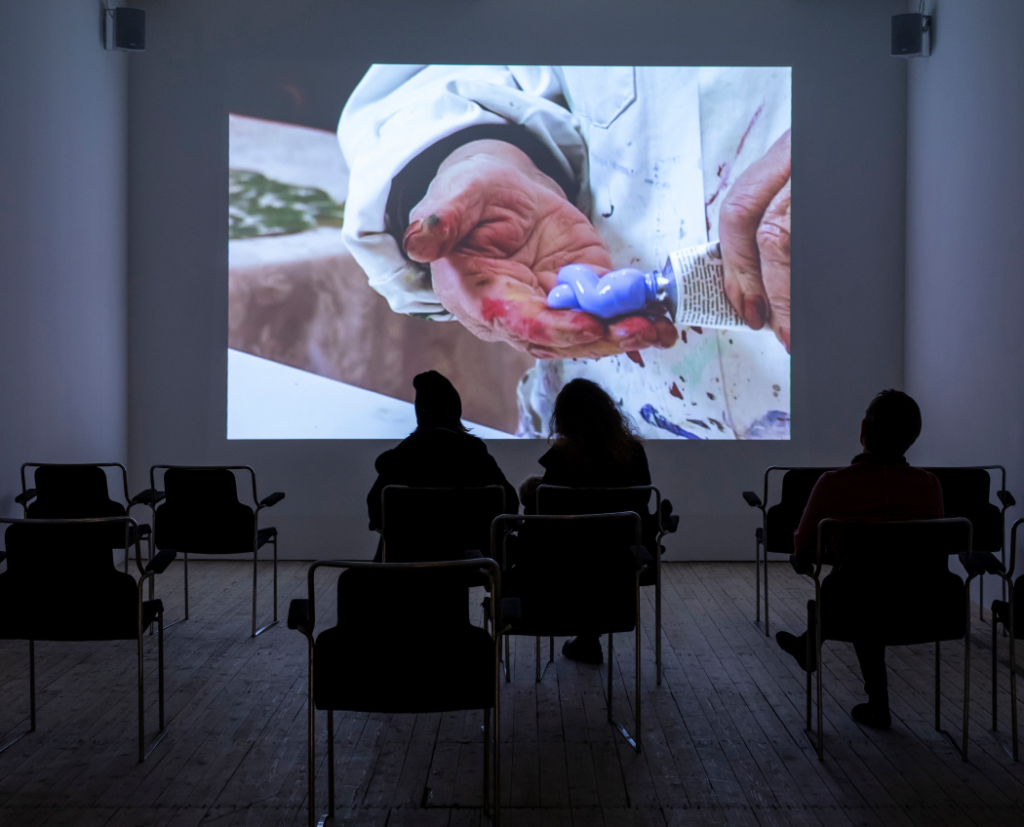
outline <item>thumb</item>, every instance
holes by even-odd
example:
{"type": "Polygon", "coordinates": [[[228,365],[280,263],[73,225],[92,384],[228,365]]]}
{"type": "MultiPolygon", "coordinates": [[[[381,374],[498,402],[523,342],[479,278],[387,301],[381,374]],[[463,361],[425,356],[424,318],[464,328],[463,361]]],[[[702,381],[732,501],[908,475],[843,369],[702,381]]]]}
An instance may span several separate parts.
{"type": "Polygon", "coordinates": [[[410,224],[403,238],[403,247],[412,260],[424,263],[433,262],[448,255],[455,247],[480,221],[484,208],[485,184],[478,171],[463,162],[440,170],[431,183],[425,196],[410,212],[410,224]]]}

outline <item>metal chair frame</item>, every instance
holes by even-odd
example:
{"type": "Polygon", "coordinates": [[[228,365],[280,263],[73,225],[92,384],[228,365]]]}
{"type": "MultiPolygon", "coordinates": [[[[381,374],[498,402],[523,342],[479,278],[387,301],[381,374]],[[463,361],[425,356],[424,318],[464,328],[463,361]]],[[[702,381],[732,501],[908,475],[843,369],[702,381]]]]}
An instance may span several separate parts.
{"type": "MultiPolygon", "coordinates": [[[[648,568],[640,563],[639,550],[641,544],[642,528],[641,517],[635,512],[614,512],[602,514],[582,515],[505,515],[495,518],[492,524],[491,543],[492,555],[496,560],[500,538],[501,542],[502,570],[505,569],[506,557],[504,541],[508,533],[504,526],[511,523],[518,527],[530,523],[570,522],[619,519],[628,516],[634,517],[636,529],[634,546],[637,564],[635,578],[636,600],[635,635],[635,693],[636,699],[634,729],[635,737],[613,717],[613,633],[608,633],[608,689],[606,701],[608,722],[612,724],[636,752],[641,752],[641,630],[639,580],[641,574],[648,568]]],[[[510,634],[517,634],[513,626],[505,625],[504,630],[506,660],[508,664],[509,651],[508,638],[510,634]]],[[[540,636],[536,636],[537,666],[539,677],[540,663],[540,636]]],[[[510,670],[506,668],[506,683],[510,681],[510,670]]]]}
{"type": "MultiPolygon", "coordinates": [[[[37,495],[36,489],[27,487],[26,469],[33,469],[33,476],[38,468],[55,467],[63,467],[86,468],[91,467],[120,469],[123,488],[124,501],[126,516],[130,516],[131,508],[142,503],[130,495],[128,484],[127,468],[121,463],[30,463],[22,463],[20,471],[22,493],[15,498],[16,503],[22,505],[25,518],[28,518],[28,505],[37,495]]],[[[141,522],[137,530],[143,535],[139,539],[146,539],[148,546],[148,560],[153,561],[153,540],[151,526],[141,522]]],[[[130,554],[129,549],[125,547],[124,566],[124,572],[128,572],[130,554]]],[[[153,595],[150,591],[149,599],[153,599],[153,595]]]]}
{"type": "MultiPolygon", "coordinates": [[[[600,493],[617,493],[644,492],[653,493],[655,500],[655,517],[657,528],[656,542],[657,548],[651,551],[654,560],[655,580],[654,586],[655,596],[655,645],[656,667],[656,684],[660,687],[662,680],[661,565],[661,548],[663,537],[670,532],[662,523],[661,505],[662,501],[660,490],[655,485],[602,488],[574,488],[565,486],[539,485],[536,493],[538,512],[543,513],[540,506],[541,500],[541,492],[546,490],[600,493]]],[[[554,638],[550,638],[549,663],[554,660],[554,638]]],[[[540,659],[540,639],[537,638],[537,650],[538,670],[540,659]]]]}
{"type": "MultiPolygon", "coordinates": [[[[139,763],[143,763],[167,733],[165,722],[163,638],[163,615],[162,608],[157,614],[156,619],[158,627],[158,686],[159,732],[147,750],[145,739],[144,711],[143,608],[143,586],[146,581],[152,582],[156,575],[152,561],[143,567],[138,531],[138,523],[130,517],[118,517],[75,519],[20,519],[0,517],[0,524],[11,525],[21,524],[38,525],[77,525],[111,523],[125,523],[126,554],[128,547],[127,540],[130,526],[135,525],[135,559],[139,574],[137,587],[138,721],[139,763]]],[[[6,750],[26,735],[36,731],[37,724],[35,690],[35,639],[29,639],[29,662],[30,728],[1,746],[0,752],[6,750]]],[[[6,558],[5,552],[0,561],[6,558]]]]}
{"type": "Polygon", "coordinates": [[[1009,641],[1009,660],[1012,750],[1008,750],[1015,762],[1019,761],[1018,719],[1017,712],[1017,685],[1015,639],[1014,590],[1013,577],[1015,570],[1017,539],[1018,530],[1024,522],[1024,517],[1013,522],[1010,533],[1010,561],[1007,570],[999,576],[1003,579],[1004,591],[1007,595],[1007,616],[1000,621],[994,600],[992,608],[992,729],[994,736],[998,730],[997,715],[998,711],[997,672],[997,625],[1002,622],[1009,641]]]}
{"type": "MultiPolygon", "coordinates": [[[[815,590],[815,605],[813,631],[809,625],[807,639],[807,655],[809,664],[812,654],[816,656],[816,680],[817,724],[816,740],[812,725],[812,674],[810,670],[806,670],[806,719],[805,734],[815,747],[818,760],[824,762],[823,707],[823,671],[822,654],[823,648],[821,614],[821,587],[820,574],[822,566],[824,529],[831,525],[856,525],[861,524],[901,526],[948,524],[966,524],[968,535],[966,552],[971,553],[972,526],[969,520],[963,517],[928,520],[894,521],[878,523],[854,523],[831,519],[824,519],[818,523],[815,568],[808,576],[814,580],[815,590]]],[[[960,754],[963,761],[968,762],[968,745],[970,665],[970,637],[971,619],[969,590],[974,574],[968,574],[964,587],[966,598],[966,624],[964,638],[965,651],[963,716],[962,721],[962,744],[957,744],[956,740],[945,730],[941,728],[940,711],[941,689],[940,681],[941,641],[935,641],[935,690],[934,729],[945,736],[960,754]]]]}
{"type": "MultiPolygon", "coordinates": [[[[761,549],[764,548],[764,599],[765,635],[770,636],[769,621],[768,580],[767,553],[777,553],[768,551],[767,517],[769,492],[769,479],[772,472],[784,472],[805,470],[819,466],[769,466],[764,473],[763,497],[759,499],[753,492],[744,492],[744,497],[749,506],[758,508],[762,514],[762,526],[755,531],[755,574],[756,596],[756,623],[761,621],[761,593],[760,572],[761,564],[761,549]]],[[[1005,511],[1015,503],[1013,497],[1006,489],[1006,471],[1002,465],[978,465],[976,466],[941,466],[921,467],[927,471],[948,469],[998,471],[1001,475],[1000,488],[995,493],[1001,504],[1002,534],[1003,538],[1001,551],[1004,567],[1006,562],[1005,523],[1005,511]]],[[[979,617],[983,622],[983,578],[979,583],[979,617]]],[[[821,467],[823,472],[836,470],[840,467],[821,467]]]]}
{"type": "MultiPolygon", "coordinates": [[[[156,535],[156,514],[157,506],[165,497],[165,492],[156,488],[156,471],[187,470],[191,471],[212,470],[247,471],[251,478],[254,510],[252,543],[253,551],[253,573],[252,638],[278,624],[278,548],[276,532],[271,540],[273,547],[273,621],[257,629],[257,593],[259,514],[264,508],[274,506],[280,499],[269,502],[275,495],[271,495],[261,501],[257,493],[256,473],[251,466],[209,466],[153,465],[150,470],[151,487],[136,498],[147,497],[144,502],[151,508],[154,529],[152,534],[156,535]]],[[[188,552],[182,552],[183,560],[184,603],[185,616],[169,625],[189,619],[188,552]]]]}
{"type": "Polygon", "coordinates": [[[500,827],[500,670],[499,664],[501,633],[500,603],[501,573],[499,566],[493,559],[482,558],[469,560],[410,563],[378,563],[366,561],[329,560],[313,562],[308,571],[308,615],[304,624],[295,626],[307,639],[308,643],[308,792],[308,825],[314,827],[315,823],[322,827],[327,819],[335,816],[334,754],[333,709],[327,709],[328,745],[328,812],[315,821],[316,734],[314,684],[315,572],[320,568],[373,570],[385,566],[394,571],[438,569],[464,569],[487,574],[491,595],[491,612],[492,636],[495,649],[495,692],[493,712],[493,740],[491,736],[491,710],[484,710],[483,738],[484,742],[483,809],[487,813],[490,773],[493,790],[492,822],[496,827],[500,827]],[[493,771],[490,766],[490,753],[493,744],[493,771]]]}

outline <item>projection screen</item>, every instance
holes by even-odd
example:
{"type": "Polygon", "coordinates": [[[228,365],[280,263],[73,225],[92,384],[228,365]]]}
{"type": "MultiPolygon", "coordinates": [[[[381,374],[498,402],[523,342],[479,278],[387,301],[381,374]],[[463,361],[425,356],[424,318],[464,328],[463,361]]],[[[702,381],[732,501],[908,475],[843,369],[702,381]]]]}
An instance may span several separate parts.
{"type": "Polygon", "coordinates": [[[233,66],[229,74],[228,439],[400,439],[415,429],[412,377],[432,368],[448,376],[462,395],[465,423],[483,438],[546,438],[555,395],[571,378],[586,377],[604,386],[646,439],[790,439],[790,165],[791,69],[784,67],[377,65],[363,67],[249,61],[233,66]]]}

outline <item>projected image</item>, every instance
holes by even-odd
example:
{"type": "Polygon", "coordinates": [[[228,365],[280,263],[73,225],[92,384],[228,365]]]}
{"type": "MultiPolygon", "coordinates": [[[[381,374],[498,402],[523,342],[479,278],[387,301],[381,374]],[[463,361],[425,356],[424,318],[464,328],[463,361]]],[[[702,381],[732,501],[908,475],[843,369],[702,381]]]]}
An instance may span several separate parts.
{"type": "Polygon", "coordinates": [[[230,76],[228,438],[404,438],[414,427],[412,376],[433,368],[450,378],[462,396],[465,422],[477,435],[491,438],[546,437],[554,399],[566,382],[582,376],[605,387],[646,439],[789,439],[790,430],[790,187],[791,72],[781,67],[720,68],[395,65],[338,68],[322,63],[282,64],[237,65],[230,76]]]}

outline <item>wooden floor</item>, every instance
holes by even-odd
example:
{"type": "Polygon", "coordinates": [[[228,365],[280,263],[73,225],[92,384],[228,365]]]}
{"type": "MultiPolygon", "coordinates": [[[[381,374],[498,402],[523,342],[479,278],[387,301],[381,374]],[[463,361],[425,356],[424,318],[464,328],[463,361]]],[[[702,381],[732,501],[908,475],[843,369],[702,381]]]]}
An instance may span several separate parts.
{"type": "MultiPolygon", "coordinates": [[[[536,685],[533,640],[513,640],[513,682],[502,687],[503,816],[507,825],[843,825],[1019,825],[1024,823],[1024,765],[1015,765],[991,734],[990,627],[973,617],[970,762],[965,764],[946,739],[932,729],[933,646],[891,649],[889,658],[894,728],[883,734],[854,725],[847,710],[864,698],[851,646],[829,643],[825,656],[826,761],[819,763],[803,732],[803,675],[755,623],[752,564],[666,564],[664,572],[664,682],[654,685],[653,590],[643,590],[643,753],[637,756],[605,721],[605,669],[574,664],[559,655],[536,685]]],[[[0,755],[0,824],[9,827],[36,825],[121,825],[302,825],[306,816],[306,650],[304,638],[284,625],[289,598],[304,596],[306,563],[281,564],[281,624],[253,641],[250,637],[251,567],[227,561],[192,564],[191,619],[166,631],[168,735],[143,765],[136,764],[136,663],[133,643],[37,644],[38,730],[0,755]]],[[[480,824],[481,713],[411,715],[339,714],[336,718],[338,821],[372,826],[480,824]]],[[[0,645],[0,740],[25,729],[28,710],[28,644],[3,640],[0,645]]],[[[772,629],[801,630],[808,583],[783,564],[772,564],[772,629]]],[[[963,648],[949,643],[943,649],[944,727],[959,736],[963,648]]],[[[616,700],[624,722],[633,714],[633,636],[616,636],[614,672],[616,700]]],[[[147,637],[147,730],[156,732],[156,639],[147,637]]],[[[181,612],[180,564],[176,562],[159,582],[170,620],[181,612]]],[[[325,715],[319,714],[318,813],[326,810],[325,715]]],[[[1001,730],[1009,729],[1008,670],[1000,666],[1001,730]]],[[[261,570],[261,601],[269,609],[269,569],[261,570]]],[[[326,578],[319,592],[328,606],[332,592],[326,578]]]]}

